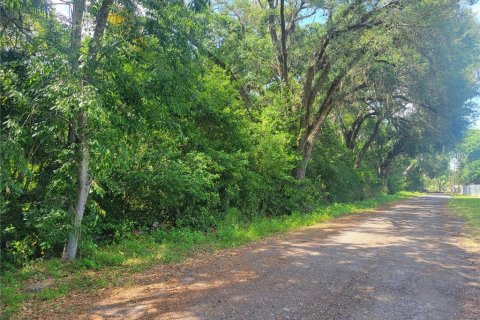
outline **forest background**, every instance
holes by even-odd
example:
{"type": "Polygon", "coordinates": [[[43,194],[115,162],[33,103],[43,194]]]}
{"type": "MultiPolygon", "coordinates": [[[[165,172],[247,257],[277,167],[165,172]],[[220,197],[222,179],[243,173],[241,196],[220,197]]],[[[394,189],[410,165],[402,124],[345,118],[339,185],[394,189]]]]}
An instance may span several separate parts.
{"type": "Polygon", "coordinates": [[[68,17],[58,13],[58,6],[43,0],[4,0],[0,5],[0,162],[0,202],[2,267],[7,270],[28,264],[30,260],[61,256],[66,260],[90,256],[97,247],[149,232],[190,229],[212,234],[225,221],[247,222],[263,217],[308,213],[328,203],[362,201],[383,193],[444,189],[451,176],[452,156],[459,153],[458,182],[480,183],[480,135],[470,127],[476,122],[479,87],[480,37],[475,1],[462,3],[450,0],[305,0],[165,1],[141,0],[75,0],[62,6],[69,9],[68,17]]]}

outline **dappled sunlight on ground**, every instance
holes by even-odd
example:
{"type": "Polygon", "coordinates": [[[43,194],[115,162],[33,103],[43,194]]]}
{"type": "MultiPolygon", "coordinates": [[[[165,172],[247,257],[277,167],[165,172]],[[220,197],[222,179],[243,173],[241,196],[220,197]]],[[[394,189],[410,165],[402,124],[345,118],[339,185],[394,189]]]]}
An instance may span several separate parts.
{"type": "Polygon", "coordinates": [[[375,214],[341,218],[330,223],[267,239],[263,241],[189,260],[180,264],[157,267],[134,279],[135,285],[104,291],[95,302],[83,310],[83,319],[347,319],[480,319],[480,274],[476,265],[479,257],[464,251],[459,241],[463,225],[462,221],[446,213],[443,208],[447,200],[444,196],[431,196],[410,200],[375,214]]]}

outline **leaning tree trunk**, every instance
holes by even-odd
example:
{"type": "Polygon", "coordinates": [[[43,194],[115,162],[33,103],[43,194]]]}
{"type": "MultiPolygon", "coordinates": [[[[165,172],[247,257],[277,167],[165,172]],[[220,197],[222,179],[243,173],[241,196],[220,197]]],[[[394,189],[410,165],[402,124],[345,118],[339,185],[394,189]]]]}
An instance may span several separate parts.
{"type": "Polygon", "coordinates": [[[357,157],[354,164],[354,169],[359,169],[362,163],[367,151],[377,136],[379,132],[379,128],[383,118],[379,118],[375,124],[374,130],[365,143],[357,156],[357,157]]]}
{"type": "Polygon", "coordinates": [[[393,161],[397,156],[401,154],[407,138],[406,136],[402,136],[395,144],[392,149],[388,152],[386,157],[385,159],[380,165],[378,170],[379,176],[384,182],[384,191],[389,191],[388,188],[388,181],[390,173],[391,166],[393,161]]]}
{"type": "Polygon", "coordinates": [[[307,110],[300,124],[301,133],[297,141],[297,152],[301,155],[302,159],[298,166],[293,171],[294,177],[298,180],[303,180],[306,176],[306,169],[311,158],[315,140],[319,133],[323,124],[334,106],[334,97],[337,92],[341,82],[346,73],[342,73],[335,78],[330,85],[325,97],[321,103],[319,109],[311,122],[309,120],[311,108],[315,99],[315,96],[318,92],[312,94],[311,89],[304,89],[304,93],[305,94],[311,97],[303,100],[308,100],[306,107],[307,110]]]}
{"type": "Polygon", "coordinates": [[[297,152],[302,156],[301,161],[293,171],[294,179],[301,180],[306,177],[306,172],[308,164],[312,156],[314,145],[315,140],[317,137],[326,118],[333,107],[332,101],[329,97],[328,101],[325,101],[322,109],[316,116],[313,122],[313,125],[309,125],[303,130],[305,131],[298,140],[297,152]]]}
{"type": "Polygon", "coordinates": [[[313,141],[306,141],[302,148],[298,151],[301,153],[302,158],[300,162],[293,172],[295,179],[300,180],[304,179],[306,176],[306,171],[307,167],[312,155],[313,147],[313,141]]]}

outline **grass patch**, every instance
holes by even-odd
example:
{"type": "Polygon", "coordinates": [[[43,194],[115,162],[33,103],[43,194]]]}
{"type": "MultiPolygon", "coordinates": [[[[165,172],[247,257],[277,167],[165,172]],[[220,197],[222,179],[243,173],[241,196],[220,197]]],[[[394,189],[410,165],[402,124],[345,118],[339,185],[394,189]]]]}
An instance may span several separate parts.
{"type": "Polygon", "coordinates": [[[449,211],[455,214],[460,216],[466,220],[468,229],[475,239],[476,241],[480,242],[480,197],[458,196],[454,196],[449,202],[449,211]]]}
{"type": "MultiPolygon", "coordinates": [[[[124,240],[119,243],[101,247],[94,250],[86,257],[81,257],[72,263],[63,263],[59,259],[37,260],[19,270],[3,272],[1,282],[0,293],[2,313],[0,319],[6,319],[19,310],[24,300],[52,300],[76,290],[92,290],[125,283],[125,274],[144,271],[156,263],[165,263],[178,262],[199,251],[207,251],[233,247],[259,240],[272,235],[285,232],[312,225],[349,214],[355,214],[388,203],[418,195],[417,193],[400,192],[394,195],[381,195],[368,200],[351,203],[336,203],[320,207],[308,214],[294,213],[288,216],[268,217],[259,217],[247,223],[240,223],[234,212],[212,232],[206,233],[185,228],[168,231],[159,230],[152,233],[124,240]]],[[[477,209],[477,223],[480,228],[480,216],[477,209]]],[[[472,204],[472,210],[476,204],[472,204]]]]}

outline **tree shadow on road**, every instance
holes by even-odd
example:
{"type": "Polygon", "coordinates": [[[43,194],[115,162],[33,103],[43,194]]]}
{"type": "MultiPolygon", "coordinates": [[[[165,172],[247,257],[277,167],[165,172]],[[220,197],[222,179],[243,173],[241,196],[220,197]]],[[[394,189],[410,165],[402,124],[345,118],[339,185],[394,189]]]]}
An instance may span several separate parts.
{"type": "Polygon", "coordinates": [[[325,227],[309,228],[213,255],[215,259],[194,259],[185,264],[179,264],[174,274],[164,275],[149,271],[137,281],[136,285],[112,290],[110,294],[84,310],[84,317],[94,319],[334,319],[480,319],[480,274],[473,261],[476,257],[465,252],[456,241],[463,228],[462,221],[446,213],[443,209],[446,199],[431,196],[407,201],[377,214],[340,219],[325,227]]]}

